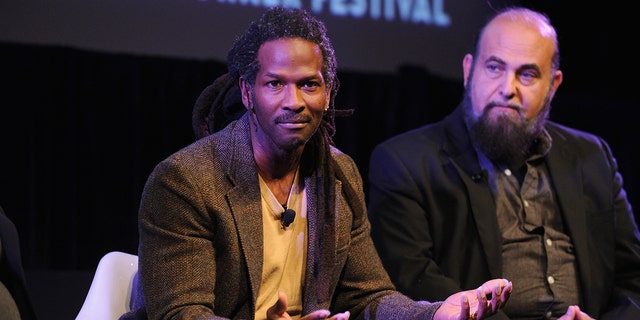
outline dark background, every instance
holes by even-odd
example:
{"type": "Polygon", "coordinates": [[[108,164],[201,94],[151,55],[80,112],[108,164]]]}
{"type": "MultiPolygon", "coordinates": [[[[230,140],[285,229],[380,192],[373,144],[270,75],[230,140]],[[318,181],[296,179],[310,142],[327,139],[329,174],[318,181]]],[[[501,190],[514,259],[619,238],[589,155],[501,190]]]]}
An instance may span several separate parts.
{"type": "MultiPolygon", "coordinates": [[[[113,250],[137,253],[137,209],[144,182],[156,163],[194,140],[191,128],[191,110],[200,92],[227,69],[223,61],[214,59],[187,59],[83,49],[70,46],[2,41],[0,45],[0,67],[2,107],[0,113],[1,157],[0,204],[18,228],[27,278],[41,319],[71,319],[78,312],[100,257],[113,250]]],[[[634,207],[640,206],[638,133],[636,115],[640,106],[637,90],[638,64],[628,34],[634,25],[633,10],[627,5],[616,3],[588,6],[559,1],[532,1],[521,4],[548,12],[559,33],[564,80],[553,103],[551,118],[559,122],[600,135],[610,143],[625,178],[625,186],[634,207]]],[[[353,117],[339,120],[335,139],[338,146],[356,160],[365,179],[370,151],[379,142],[393,135],[439,119],[453,109],[463,95],[460,78],[442,76],[423,66],[406,63],[391,71],[371,71],[340,68],[341,89],[337,99],[337,107],[357,109],[353,117]]],[[[456,58],[456,67],[461,71],[461,56],[456,58]]],[[[447,50],[446,45],[440,45],[439,50],[447,50]]]]}

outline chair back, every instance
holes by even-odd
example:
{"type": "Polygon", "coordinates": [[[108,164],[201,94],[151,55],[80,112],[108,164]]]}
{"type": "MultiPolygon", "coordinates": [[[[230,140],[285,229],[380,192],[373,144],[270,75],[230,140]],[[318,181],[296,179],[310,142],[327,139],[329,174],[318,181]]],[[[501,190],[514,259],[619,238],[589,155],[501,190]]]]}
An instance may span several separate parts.
{"type": "Polygon", "coordinates": [[[130,310],[130,303],[134,277],[138,269],[138,256],[132,254],[116,251],[112,251],[103,256],[99,262],[87,295],[76,320],[116,320],[122,315],[130,310]]]}

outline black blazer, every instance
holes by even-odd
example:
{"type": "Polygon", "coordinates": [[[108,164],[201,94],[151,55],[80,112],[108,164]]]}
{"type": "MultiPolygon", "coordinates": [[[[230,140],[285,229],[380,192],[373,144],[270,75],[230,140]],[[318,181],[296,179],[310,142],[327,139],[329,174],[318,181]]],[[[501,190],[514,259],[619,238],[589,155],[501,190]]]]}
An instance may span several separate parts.
{"type": "MultiPolygon", "coordinates": [[[[494,202],[463,121],[463,109],[459,108],[440,122],[418,128],[385,141],[375,148],[371,156],[369,176],[370,190],[368,207],[373,239],[385,266],[398,290],[415,299],[438,300],[460,290],[476,288],[489,279],[502,277],[501,262],[501,241],[494,202]]],[[[546,159],[551,178],[565,225],[574,245],[582,294],[581,310],[599,319],[640,319],[640,241],[632,210],[626,196],[616,162],[607,143],[598,137],[548,121],[546,128],[552,139],[552,148],[546,159]]]]}
{"type": "Polygon", "coordinates": [[[2,264],[1,269],[9,271],[6,279],[3,278],[3,282],[12,295],[19,309],[22,320],[36,320],[35,312],[27,290],[26,279],[22,264],[18,233],[16,228],[12,221],[8,218],[0,206],[0,237],[2,248],[2,264]]]}

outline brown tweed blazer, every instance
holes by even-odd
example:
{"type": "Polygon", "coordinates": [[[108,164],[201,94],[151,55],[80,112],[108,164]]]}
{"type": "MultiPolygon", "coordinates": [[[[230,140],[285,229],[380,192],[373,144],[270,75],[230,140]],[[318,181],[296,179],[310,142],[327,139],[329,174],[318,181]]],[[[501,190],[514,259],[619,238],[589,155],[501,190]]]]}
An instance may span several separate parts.
{"type": "MultiPolygon", "coordinates": [[[[139,306],[131,313],[132,317],[155,319],[253,319],[256,300],[261,279],[263,244],[261,201],[257,169],[252,152],[247,114],[222,130],[195,142],[159,163],[150,176],[143,192],[139,215],[139,272],[146,306],[139,306]]],[[[304,177],[308,198],[309,240],[306,276],[303,293],[303,306],[305,314],[318,309],[329,309],[332,313],[350,311],[352,319],[431,319],[440,303],[415,302],[396,291],[381,263],[370,237],[370,226],[366,212],[352,212],[352,207],[366,208],[359,171],[351,158],[333,147],[331,154],[350,181],[333,179],[336,197],[334,224],[323,227],[316,209],[318,186],[316,177],[304,177]],[[341,187],[348,182],[357,192],[361,206],[348,206],[341,187]]]]}

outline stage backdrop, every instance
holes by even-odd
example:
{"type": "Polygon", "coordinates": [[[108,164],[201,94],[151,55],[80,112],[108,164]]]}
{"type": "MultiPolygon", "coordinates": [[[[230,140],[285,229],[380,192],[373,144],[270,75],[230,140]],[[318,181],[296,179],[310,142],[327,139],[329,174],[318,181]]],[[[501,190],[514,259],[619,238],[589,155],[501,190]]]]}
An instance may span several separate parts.
{"type": "Polygon", "coordinates": [[[201,59],[213,59],[224,61],[228,49],[238,34],[245,30],[251,20],[259,16],[266,7],[277,5],[307,9],[325,21],[335,46],[341,68],[350,70],[392,72],[401,64],[412,64],[427,68],[435,74],[451,78],[459,78],[460,59],[472,41],[475,32],[490,11],[518,1],[497,0],[485,1],[424,0],[121,0],[117,1],[81,0],[40,1],[34,0],[4,0],[0,5],[0,41],[61,45],[108,52],[201,59]]]}

